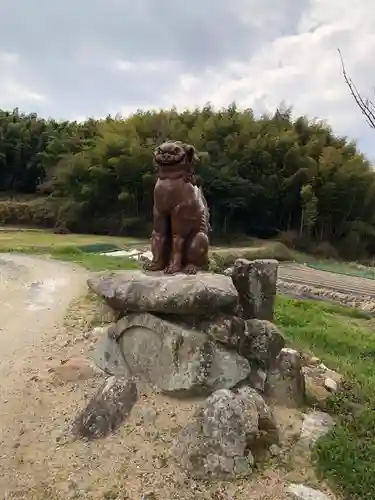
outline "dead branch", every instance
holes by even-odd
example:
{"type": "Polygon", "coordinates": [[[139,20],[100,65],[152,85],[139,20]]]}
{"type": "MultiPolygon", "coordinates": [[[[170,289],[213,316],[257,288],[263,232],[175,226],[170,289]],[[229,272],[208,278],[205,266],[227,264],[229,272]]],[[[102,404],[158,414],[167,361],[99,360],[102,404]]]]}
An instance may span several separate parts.
{"type": "Polygon", "coordinates": [[[340,49],[337,49],[340,57],[342,68],[342,72],[346,83],[355,101],[371,128],[375,129],[375,106],[374,102],[369,99],[362,97],[352,80],[347,74],[344,63],[342,55],[340,49]]]}

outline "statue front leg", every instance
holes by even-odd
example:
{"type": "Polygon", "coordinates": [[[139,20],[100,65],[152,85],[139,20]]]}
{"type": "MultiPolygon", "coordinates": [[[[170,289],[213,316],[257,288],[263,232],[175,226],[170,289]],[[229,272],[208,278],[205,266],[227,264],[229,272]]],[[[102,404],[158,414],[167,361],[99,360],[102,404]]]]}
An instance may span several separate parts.
{"type": "Polygon", "coordinates": [[[171,215],[171,222],[172,242],[170,258],[169,264],[165,271],[168,274],[174,274],[180,272],[182,268],[183,253],[184,249],[186,225],[186,220],[182,216],[180,207],[176,207],[173,211],[171,215]]]}
{"type": "Polygon", "coordinates": [[[168,243],[167,239],[168,237],[167,230],[168,226],[167,221],[167,217],[161,214],[154,208],[154,229],[152,233],[151,240],[151,249],[153,257],[152,262],[147,264],[145,267],[146,270],[151,271],[159,271],[163,270],[166,266],[168,262],[168,243]]]}
{"type": "Polygon", "coordinates": [[[182,255],[184,244],[185,239],[180,235],[172,235],[172,242],[171,255],[170,262],[165,271],[168,274],[174,274],[180,272],[182,268],[182,255]]]}

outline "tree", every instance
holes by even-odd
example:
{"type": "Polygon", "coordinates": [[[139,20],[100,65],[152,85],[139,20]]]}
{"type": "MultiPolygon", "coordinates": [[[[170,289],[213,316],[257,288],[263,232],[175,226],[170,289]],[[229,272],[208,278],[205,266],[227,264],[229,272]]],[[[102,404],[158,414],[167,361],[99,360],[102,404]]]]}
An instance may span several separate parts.
{"type": "Polygon", "coordinates": [[[366,119],[371,128],[375,129],[375,106],[374,102],[370,99],[366,98],[361,95],[353,81],[347,74],[342,55],[340,49],[338,49],[342,67],[342,71],[344,79],[357,105],[366,119]]]}
{"type": "Polygon", "coordinates": [[[312,186],[309,184],[302,186],[301,191],[302,207],[300,229],[301,236],[305,229],[309,237],[311,236],[311,232],[316,222],[318,213],[317,208],[318,200],[314,193],[312,186]]]}
{"type": "Polygon", "coordinates": [[[284,231],[300,232],[319,242],[328,241],[337,247],[343,241],[357,242],[359,247],[375,253],[375,174],[366,158],[358,151],[355,144],[342,137],[336,136],[328,125],[303,116],[293,119],[289,108],[283,105],[275,113],[256,118],[251,109],[242,110],[233,104],[216,111],[211,105],[181,112],[175,109],[139,112],[125,119],[117,116],[81,122],[45,120],[34,114],[24,114],[19,111],[0,111],[0,192],[8,197],[27,193],[39,197],[37,201],[19,203],[14,212],[10,212],[9,204],[0,202],[0,222],[54,225],[77,232],[150,236],[153,190],[156,176],[151,153],[160,141],[170,138],[192,143],[203,153],[196,167],[198,180],[203,187],[210,210],[213,235],[230,237],[235,233],[268,238],[284,231]]]}

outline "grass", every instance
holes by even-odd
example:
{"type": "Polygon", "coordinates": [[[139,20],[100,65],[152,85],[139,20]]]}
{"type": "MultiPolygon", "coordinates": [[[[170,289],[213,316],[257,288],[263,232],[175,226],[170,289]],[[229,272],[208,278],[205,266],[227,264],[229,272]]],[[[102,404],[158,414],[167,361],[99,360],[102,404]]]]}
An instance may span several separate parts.
{"type": "Polygon", "coordinates": [[[24,253],[38,255],[47,255],[55,259],[72,262],[79,264],[91,271],[134,269],[138,267],[135,261],[126,257],[118,257],[104,256],[97,253],[82,250],[80,247],[85,248],[97,244],[101,244],[104,246],[111,246],[122,249],[131,247],[142,248],[148,243],[144,240],[140,240],[128,238],[93,235],[83,235],[71,234],[63,235],[41,230],[11,230],[0,230],[0,252],[9,252],[24,253]]]}
{"type": "Polygon", "coordinates": [[[55,234],[52,232],[44,230],[18,230],[10,229],[8,230],[0,230],[0,251],[6,251],[13,250],[18,251],[27,248],[38,248],[49,249],[72,246],[75,247],[97,243],[107,243],[121,248],[138,245],[146,245],[148,242],[144,240],[131,238],[96,235],[76,234],[55,234]]]}
{"type": "Polygon", "coordinates": [[[65,247],[53,250],[50,254],[52,258],[76,263],[91,271],[97,271],[112,270],[110,271],[121,270],[138,269],[139,267],[136,261],[126,257],[117,257],[105,256],[98,254],[84,252],[76,248],[65,247]]]}
{"type": "MultiPolygon", "coordinates": [[[[149,247],[149,241],[140,239],[94,235],[63,234],[55,234],[49,231],[41,230],[23,230],[15,228],[9,228],[0,231],[0,252],[12,252],[50,255],[53,258],[75,262],[91,270],[96,271],[107,269],[115,270],[120,269],[132,269],[138,267],[134,261],[125,257],[106,257],[88,250],[90,246],[100,244],[105,246],[123,249],[132,247],[140,249],[145,249],[149,247]]],[[[265,258],[272,258],[282,261],[293,259],[293,254],[283,243],[272,241],[266,241],[248,238],[247,240],[236,242],[239,246],[235,248],[212,246],[210,254],[210,268],[215,271],[221,271],[232,265],[237,258],[241,257],[250,259],[265,258]]]]}
{"type": "Polygon", "coordinates": [[[338,422],[333,431],[319,442],[315,452],[318,469],[342,491],[347,499],[356,500],[375,500],[375,494],[375,330],[373,321],[360,311],[322,303],[307,301],[301,301],[279,297],[276,310],[276,322],[282,329],[291,344],[305,351],[313,353],[322,359],[325,364],[343,374],[346,380],[345,390],[330,399],[327,405],[328,411],[334,413],[338,422]]]}
{"type": "Polygon", "coordinates": [[[60,247],[30,247],[10,248],[2,251],[35,255],[44,256],[63,261],[75,263],[80,265],[91,271],[100,271],[109,270],[113,271],[118,270],[135,269],[139,268],[137,262],[127,257],[117,257],[101,255],[97,253],[93,253],[85,252],[74,246],[60,247]]]}

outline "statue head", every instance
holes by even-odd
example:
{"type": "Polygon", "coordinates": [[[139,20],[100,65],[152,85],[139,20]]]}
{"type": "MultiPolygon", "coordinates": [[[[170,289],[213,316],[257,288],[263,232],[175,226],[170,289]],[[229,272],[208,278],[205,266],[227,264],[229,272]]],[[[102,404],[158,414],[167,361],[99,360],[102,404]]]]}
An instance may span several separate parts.
{"type": "Polygon", "coordinates": [[[192,163],[199,159],[197,152],[194,146],[178,141],[168,140],[163,143],[156,148],[153,153],[154,159],[155,164],[159,166],[164,166],[180,164],[185,164],[192,163]]]}

